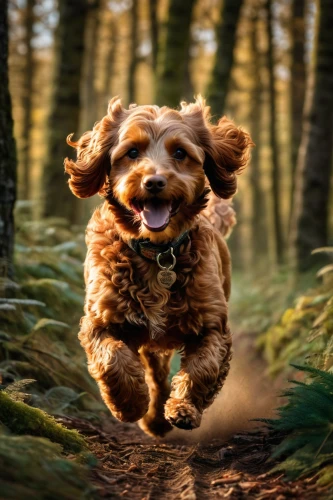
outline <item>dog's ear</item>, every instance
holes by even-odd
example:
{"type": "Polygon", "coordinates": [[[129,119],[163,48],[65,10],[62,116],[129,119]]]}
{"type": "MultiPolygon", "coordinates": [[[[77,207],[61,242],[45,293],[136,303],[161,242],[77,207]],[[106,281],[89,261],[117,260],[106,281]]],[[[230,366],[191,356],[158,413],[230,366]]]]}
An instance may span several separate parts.
{"type": "Polygon", "coordinates": [[[69,184],[70,188],[74,195],[80,198],[86,198],[95,195],[96,193],[105,194],[106,182],[111,170],[110,151],[117,139],[118,128],[128,112],[122,107],[120,98],[114,98],[109,102],[108,113],[101,121],[96,123],[92,131],[85,132],[76,143],[71,140],[73,133],[67,137],[67,143],[77,150],[77,161],[66,158],[64,163],[66,173],[70,174],[69,184]]]}
{"type": "Polygon", "coordinates": [[[239,128],[230,120],[225,117],[220,119],[217,125],[213,125],[210,120],[210,108],[206,104],[205,100],[199,95],[196,99],[195,103],[188,104],[184,102],[181,105],[181,112],[183,119],[189,126],[196,135],[196,139],[205,152],[205,156],[204,169],[212,190],[218,197],[227,199],[231,197],[235,194],[237,187],[236,173],[240,173],[247,164],[249,160],[251,147],[254,145],[248,133],[239,128]]]}
{"type": "Polygon", "coordinates": [[[254,145],[249,134],[238,127],[230,120],[224,117],[219,120],[216,126],[209,123],[206,124],[210,130],[211,140],[204,145],[206,159],[205,157],[204,169],[212,190],[218,197],[227,199],[234,195],[237,189],[237,182],[236,173],[240,174],[249,162],[251,149],[254,145]]]}

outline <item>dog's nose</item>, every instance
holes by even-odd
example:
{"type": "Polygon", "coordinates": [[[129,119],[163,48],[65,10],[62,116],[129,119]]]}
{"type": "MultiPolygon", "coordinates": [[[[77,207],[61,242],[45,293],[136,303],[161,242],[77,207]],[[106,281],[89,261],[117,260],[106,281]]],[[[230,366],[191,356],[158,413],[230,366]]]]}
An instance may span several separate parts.
{"type": "Polygon", "coordinates": [[[143,179],[143,184],[146,190],[150,192],[151,193],[156,194],[163,190],[166,187],[167,181],[165,177],[161,175],[154,175],[152,176],[148,176],[143,179]]]}

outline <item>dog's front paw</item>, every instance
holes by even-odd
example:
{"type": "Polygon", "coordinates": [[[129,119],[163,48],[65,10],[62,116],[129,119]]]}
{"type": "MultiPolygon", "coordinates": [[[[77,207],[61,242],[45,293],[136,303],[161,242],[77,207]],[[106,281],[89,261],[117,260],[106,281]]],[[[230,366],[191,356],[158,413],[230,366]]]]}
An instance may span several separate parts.
{"type": "Polygon", "coordinates": [[[181,429],[190,430],[200,427],[202,415],[197,409],[190,401],[186,400],[179,399],[173,398],[169,398],[165,405],[165,417],[168,422],[172,425],[177,427],[181,429]]]}

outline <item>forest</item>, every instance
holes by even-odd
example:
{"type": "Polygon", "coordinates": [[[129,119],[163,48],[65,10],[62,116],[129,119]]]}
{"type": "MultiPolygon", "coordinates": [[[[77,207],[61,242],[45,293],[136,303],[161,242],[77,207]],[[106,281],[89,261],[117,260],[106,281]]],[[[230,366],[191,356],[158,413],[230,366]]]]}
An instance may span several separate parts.
{"type": "MultiPolygon", "coordinates": [[[[127,498],[131,500],[226,498],[235,499],[333,499],[333,1],[323,0],[1,0],[0,9],[0,499],[78,499],[127,498]],[[71,194],[63,159],[75,160],[75,152],[65,140],[72,133],[75,141],[107,113],[109,100],[118,95],[124,106],[154,104],[178,109],[181,101],[191,102],[201,94],[211,109],[213,124],[225,115],[250,134],[254,144],[249,165],[238,178],[238,190],[231,202],[237,222],[227,240],[232,260],[232,288],[229,311],[233,341],[233,356],[230,373],[219,396],[205,413],[200,428],[190,431],[175,428],[163,438],[148,437],[137,424],[116,421],[102,400],[97,384],[88,372],[85,353],[78,340],[79,324],[83,311],[85,291],[83,264],[86,255],[85,230],[93,211],[102,201],[98,195],[80,200],[71,194]]],[[[172,358],[170,378],[178,372],[180,360],[177,354],[172,358]]]]}

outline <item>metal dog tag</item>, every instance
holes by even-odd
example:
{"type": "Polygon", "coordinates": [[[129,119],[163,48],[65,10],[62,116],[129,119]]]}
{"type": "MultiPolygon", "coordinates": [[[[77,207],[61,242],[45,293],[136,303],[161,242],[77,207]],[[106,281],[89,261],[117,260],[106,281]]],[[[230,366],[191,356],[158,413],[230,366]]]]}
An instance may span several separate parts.
{"type": "Polygon", "coordinates": [[[177,276],[175,272],[171,270],[167,269],[158,272],[157,277],[158,284],[165,288],[169,288],[173,285],[177,278],[177,276]]]}
{"type": "Polygon", "coordinates": [[[169,288],[174,284],[177,278],[177,277],[176,273],[172,270],[175,266],[176,262],[176,257],[175,257],[173,252],[173,248],[171,246],[170,251],[170,253],[172,257],[172,262],[171,266],[167,268],[167,267],[161,265],[160,262],[160,258],[163,254],[158,254],[157,259],[157,263],[161,270],[161,271],[158,272],[157,277],[158,284],[163,287],[168,289],[169,288]]]}

